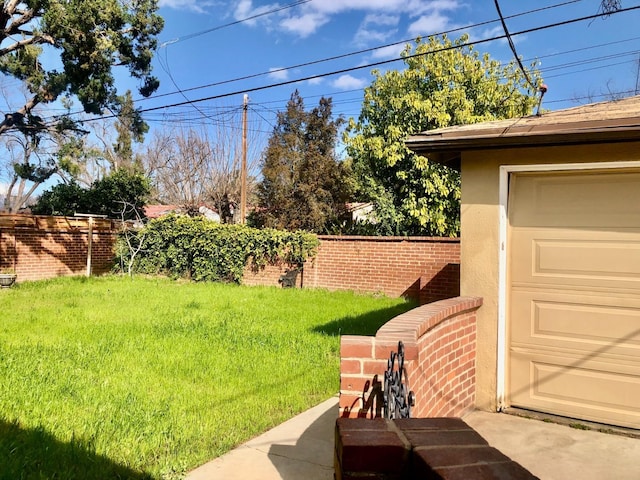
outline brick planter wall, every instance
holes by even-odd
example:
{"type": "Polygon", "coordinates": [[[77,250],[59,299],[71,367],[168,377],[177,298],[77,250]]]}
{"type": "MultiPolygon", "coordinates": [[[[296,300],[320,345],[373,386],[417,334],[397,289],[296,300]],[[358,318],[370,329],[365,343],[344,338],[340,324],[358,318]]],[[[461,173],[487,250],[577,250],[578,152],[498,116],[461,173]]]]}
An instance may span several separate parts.
{"type": "MultiPolygon", "coordinates": [[[[0,268],[14,268],[17,274],[17,281],[46,279],[61,276],[86,274],[87,262],[89,231],[89,218],[52,217],[21,215],[0,215],[0,268]]],[[[92,274],[109,272],[113,264],[113,248],[116,238],[116,222],[102,219],[94,219],[92,227],[92,274]]]]}
{"type": "Polygon", "coordinates": [[[476,311],[482,304],[482,299],[475,297],[457,297],[421,306],[394,318],[378,330],[375,337],[345,336],[341,338],[340,394],[340,416],[355,418],[376,418],[382,415],[382,384],[390,353],[397,350],[399,341],[403,342],[405,349],[405,366],[409,387],[416,395],[416,404],[412,411],[412,418],[461,416],[475,406],[476,311]]]}
{"type": "MultiPolygon", "coordinates": [[[[459,274],[460,250],[459,239],[451,238],[416,237],[319,236],[320,244],[318,255],[304,265],[303,275],[299,276],[300,287],[325,288],[331,290],[349,290],[372,293],[379,292],[392,297],[405,297],[419,300],[421,304],[458,296],[460,288],[459,274]]],[[[272,266],[256,273],[246,270],[243,283],[249,285],[278,285],[278,279],[286,271],[286,266],[272,266]]]]}

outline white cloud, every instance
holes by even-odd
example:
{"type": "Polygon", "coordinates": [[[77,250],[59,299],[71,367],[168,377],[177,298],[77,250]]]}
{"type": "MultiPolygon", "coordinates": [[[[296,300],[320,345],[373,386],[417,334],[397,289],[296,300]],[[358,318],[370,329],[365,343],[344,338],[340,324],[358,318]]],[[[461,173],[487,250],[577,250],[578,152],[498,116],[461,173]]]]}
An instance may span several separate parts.
{"type": "Polygon", "coordinates": [[[259,22],[270,25],[272,19],[272,15],[262,15],[278,8],[279,4],[268,4],[253,8],[253,0],[240,0],[237,5],[233,13],[234,20],[242,20],[246,25],[253,26],[257,25],[259,22]],[[250,18],[257,16],[259,18],[250,18]]]}
{"type": "Polygon", "coordinates": [[[235,19],[242,19],[251,16],[252,4],[252,0],[240,0],[237,5],[234,14],[235,19]]]}
{"type": "Polygon", "coordinates": [[[306,8],[311,8],[317,11],[330,15],[351,11],[360,11],[369,12],[375,14],[383,13],[404,14],[415,16],[421,15],[426,12],[445,10],[453,10],[462,6],[463,1],[459,0],[318,0],[305,5],[306,8]]]}
{"type": "MultiPolygon", "coordinates": [[[[483,30],[478,36],[470,35],[470,39],[471,41],[479,39],[498,37],[503,37],[505,34],[503,27],[500,24],[492,28],[483,30]]],[[[513,37],[512,36],[512,41],[516,44],[525,42],[529,39],[527,35],[518,35],[513,37]]],[[[507,41],[506,37],[497,40],[498,43],[506,45],[507,41]]]]}
{"type": "Polygon", "coordinates": [[[396,15],[369,14],[368,14],[365,18],[363,22],[363,26],[375,25],[388,26],[397,26],[400,20],[400,17],[396,15]]]}
{"type": "Polygon", "coordinates": [[[358,89],[362,88],[368,84],[366,80],[354,77],[348,74],[344,74],[346,75],[342,75],[332,82],[332,87],[342,90],[349,90],[358,89]]]}
{"type": "Polygon", "coordinates": [[[275,80],[283,81],[288,80],[289,76],[289,72],[288,70],[281,67],[273,67],[275,68],[270,68],[269,71],[268,78],[275,80]]]}
{"type": "Polygon", "coordinates": [[[354,37],[354,41],[356,45],[365,45],[373,43],[381,43],[386,41],[397,32],[397,28],[387,28],[390,27],[396,27],[400,21],[400,17],[393,15],[369,14],[364,19],[354,37]]]}
{"type": "Polygon", "coordinates": [[[492,28],[488,29],[486,29],[480,34],[480,38],[492,38],[492,37],[504,35],[504,31],[502,26],[501,25],[497,25],[492,28]]]}
{"type": "Polygon", "coordinates": [[[456,0],[433,0],[429,2],[417,2],[420,4],[414,9],[414,16],[418,16],[423,14],[427,12],[450,11],[456,10],[462,6],[463,2],[456,0]]]}
{"type": "Polygon", "coordinates": [[[350,11],[385,12],[410,12],[422,7],[424,4],[437,3],[439,2],[430,2],[422,0],[322,0],[312,2],[314,9],[329,14],[335,14],[350,11]]]}
{"type": "Polygon", "coordinates": [[[164,7],[179,10],[186,10],[198,13],[206,13],[206,8],[218,5],[220,3],[213,1],[185,0],[159,0],[158,4],[160,8],[164,7]]]}
{"type": "Polygon", "coordinates": [[[354,39],[354,44],[362,46],[375,43],[382,43],[386,41],[395,34],[397,33],[397,29],[389,30],[376,30],[372,29],[360,28],[356,33],[354,39]]]}
{"type": "Polygon", "coordinates": [[[374,59],[387,59],[398,58],[406,45],[402,44],[400,45],[394,45],[377,49],[372,52],[371,57],[374,59]]]}
{"type": "Polygon", "coordinates": [[[421,16],[419,19],[410,24],[408,31],[410,35],[415,37],[420,36],[426,36],[445,31],[449,24],[449,18],[437,12],[434,12],[430,14],[421,16]]]}
{"type": "Polygon", "coordinates": [[[329,21],[329,17],[325,15],[317,13],[308,13],[303,15],[295,17],[290,17],[285,19],[280,22],[280,26],[284,28],[288,32],[296,34],[300,37],[304,38],[316,32],[316,30],[329,21]]]}
{"type": "MultiPolygon", "coordinates": [[[[413,23],[415,29],[419,29],[422,24],[443,26],[448,22],[444,13],[460,8],[463,4],[463,0],[318,0],[289,8],[278,3],[273,3],[255,6],[253,0],[236,0],[232,15],[237,20],[241,20],[271,11],[277,11],[246,22],[250,26],[259,24],[266,25],[271,28],[276,26],[285,32],[304,38],[311,35],[324,25],[331,21],[332,17],[342,13],[353,12],[362,13],[364,18],[356,35],[356,42],[363,43],[368,39],[368,43],[384,41],[394,34],[402,15],[412,18],[421,17],[413,23]]],[[[196,5],[195,0],[162,0],[164,1],[196,5]]]]}
{"type": "Polygon", "coordinates": [[[321,77],[315,77],[317,78],[312,78],[308,80],[308,84],[311,85],[319,85],[323,83],[324,79],[321,77]]]}

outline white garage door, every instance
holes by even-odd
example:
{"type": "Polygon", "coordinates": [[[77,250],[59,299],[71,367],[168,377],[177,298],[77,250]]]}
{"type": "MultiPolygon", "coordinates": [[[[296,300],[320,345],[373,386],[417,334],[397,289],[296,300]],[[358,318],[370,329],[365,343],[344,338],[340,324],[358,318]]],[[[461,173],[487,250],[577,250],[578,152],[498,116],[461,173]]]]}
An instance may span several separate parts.
{"type": "Polygon", "coordinates": [[[511,175],[509,196],[509,276],[508,333],[509,343],[508,382],[509,402],[513,406],[615,425],[640,428],[640,171],[561,172],[511,175]]]}

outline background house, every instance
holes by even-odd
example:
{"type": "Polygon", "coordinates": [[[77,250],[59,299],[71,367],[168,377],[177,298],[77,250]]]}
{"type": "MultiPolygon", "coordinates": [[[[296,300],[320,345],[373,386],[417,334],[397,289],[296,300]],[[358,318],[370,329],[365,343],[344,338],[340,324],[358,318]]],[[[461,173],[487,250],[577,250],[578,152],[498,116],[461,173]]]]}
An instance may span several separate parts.
{"type": "Polygon", "coordinates": [[[406,142],[413,151],[462,171],[461,235],[461,295],[484,297],[483,306],[477,311],[476,403],[480,409],[521,408],[640,429],[640,96],[623,100],[583,106],[538,116],[432,130],[413,136],[406,142]]]}
{"type": "MultiPolygon", "coordinates": [[[[147,218],[152,219],[158,218],[173,213],[184,213],[186,208],[176,205],[163,205],[153,204],[144,206],[144,211],[147,218]]],[[[199,214],[210,220],[217,222],[221,222],[220,216],[214,209],[206,205],[200,205],[197,210],[199,214]]]]}

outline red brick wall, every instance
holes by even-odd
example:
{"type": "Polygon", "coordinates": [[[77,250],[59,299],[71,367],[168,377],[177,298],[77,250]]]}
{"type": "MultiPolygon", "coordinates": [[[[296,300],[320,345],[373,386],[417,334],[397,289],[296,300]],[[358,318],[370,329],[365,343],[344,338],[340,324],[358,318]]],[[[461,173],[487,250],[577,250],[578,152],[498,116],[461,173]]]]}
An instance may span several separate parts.
{"type": "MultiPolygon", "coordinates": [[[[324,288],[331,290],[352,290],[362,292],[380,292],[390,296],[405,296],[426,303],[459,295],[459,239],[422,237],[371,237],[321,236],[318,256],[306,263],[296,280],[297,287],[324,288]]],[[[19,280],[36,280],[65,275],[85,274],[86,270],[88,234],[88,218],[49,217],[0,214],[0,268],[15,267],[19,280]]],[[[113,262],[113,246],[116,236],[117,222],[95,218],[93,227],[92,272],[97,274],[109,271],[113,262]]],[[[243,283],[247,285],[279,285],[278,280],[292,266],[278,264],[257,272],[246,269],[243,283]]]]}
{"type": "Polygon", "coordinates": [[[405,348],[405,367],[409,389],[415,393],[416,403],[412,410],[412,416],[417,418],[459,416],[475,406],[476,311],[482,305],[482,299],[474,297],[457,297],[421,306],[394,318],[378,330],[375,337],[343,336],[341,340],[340,416],[374,418],[382,415],[382,395],[384,374],[390,354],[398,349],[398,342],[402,341],[405,348]]]}
{"type": "MultiPolygon", "coordinates": [[[[87,269],[88,240],[89,236],[89,218],[52,217],[21,215],[8,215],[0,214],[0,268],[14,268],[17,274],[17,281],[46,279],[60,276],[85,274],[87,269]]],[[[92,227],[92,273],[96,274],[108,272],[113,264],[113,247],[116,237],[116,223],[110,220],[94,219],[92,227]]]]}
{"type": "MultiPolygon", "coordinates": [[[[424,237],[369,237],[347,236],[320,236],[320,245],[318,254],[312,261],[305,263],[303,274],[300,279],[302,287],[323,288],[331,290],[350,290],[373,293],[379,292],[392,297],[404,296],[418,300],[423,304],[459,295],[459,264],[460,260],[459,239],[424,237]]],[[[242,282],[249,285],[278,285],[277,280],[284,271],[283,267],[269,267],[256,274],[248,271],[242,282]]]]}
{"type": "MultiPolygon", "coordinates": [[[[242,282],[243,285],[254,286],[276,286],[280,284],[280,278],[296,267],[286,264],[282,264],[278,265],[269,265],[266,267],[257,271],[253,270],[250,265],[246,267],[243,275],[242,282]]],[[[304,272],[300,271],[296,276],[296,285],[299,289],[303,287],[303,282],[304,272]]]]}

